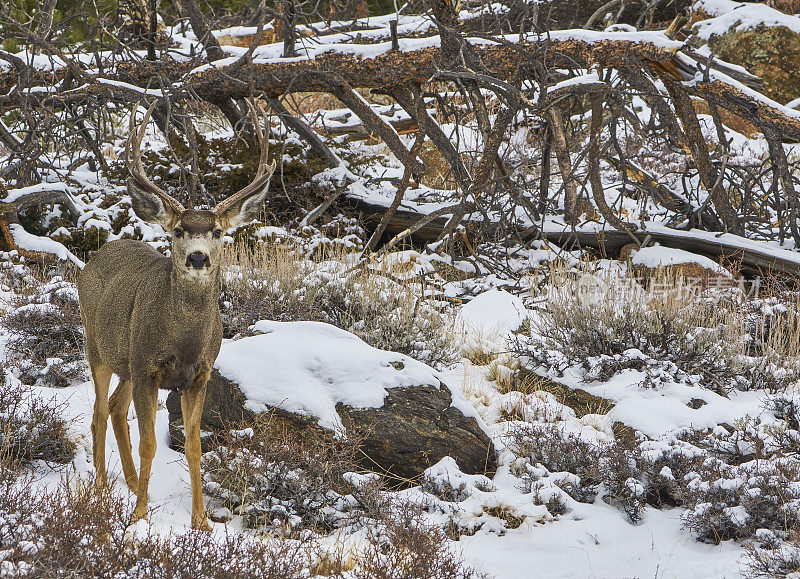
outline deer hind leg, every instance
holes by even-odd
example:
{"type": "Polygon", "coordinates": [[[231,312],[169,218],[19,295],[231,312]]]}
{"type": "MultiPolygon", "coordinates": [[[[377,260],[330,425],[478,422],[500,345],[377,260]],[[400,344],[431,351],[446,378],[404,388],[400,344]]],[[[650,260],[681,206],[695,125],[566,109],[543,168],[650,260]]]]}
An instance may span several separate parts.
{"type": "Polygon", "coordinates": [[[157,385],[145,383],[133,386],[132,398],[137,415],[140,433],[139,449],[140,459],[140,470],[137,488],[137,500],[133,515],[133,521],[146,518],[148,502],[148,488],[152,464],[156,449],[155,425],[158,391],[157,385]]]}
{"type": "Polygon", "coordinates": [[[137,493],[138,478],[132,456],[132,447],[130,439],[130,431],[127,419],[128,412],[132,399],[132,382],[128,380],[120,383],[109,399],[109,408],[111,420],[121,458],[123,471],[127,485],[133,493],[137,493]]]}
{"type": "Polygon", "coordinates": [[[108,402],[108,394],[110,381],[112,374],[109,368],[101,364],[90,365],[95,394],[95,400],[93,416],[91,427],[93,442],[93,461],[96,472],[95,486],[99,488],[107,485],[105,454],[105,445],[107,425],[109,415],[108,402]]]}
{"type": "Polygon", "coordinates": [[[206,387],[205,380],[200,383],[196,383],[190,388],[181,393],[181,404],[185,436],[185,449],[190,475],[192,502],[192,528],[210,531],[211,527],[206,517],[203,498],[200,462],[201,458],[200,422],[203,408],[206,387]]]}

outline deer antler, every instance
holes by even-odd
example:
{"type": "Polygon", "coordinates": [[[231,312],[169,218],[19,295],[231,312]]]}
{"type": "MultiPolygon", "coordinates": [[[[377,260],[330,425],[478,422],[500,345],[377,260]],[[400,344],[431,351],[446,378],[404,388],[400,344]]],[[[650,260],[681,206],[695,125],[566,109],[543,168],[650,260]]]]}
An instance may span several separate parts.
{"type": "Polygon", "coordinates": [[[221,201],[213,210],[217,215],[221,215],[227,210],[249,196],[266,186],[275,170],[276,166],[276,161],[268,163],[269,142],[268,138],[269,132],[269,126],[268,121],[264,112],[260,110],[260,114],[263,118],[264,127],[259,123],[259,111],[253,103],[252,99],[247,99],[246,101],[250,111],[261,151],[259,163],[255,178],[251,183],[229,197],[221,201]]]}
{"type": "Polygon", "coordinates": [[[146,176],[141,160],[141,153],[140,146],[145,133],[148,122],[157,103],[155,100],[150,106],[145,115],[141,124],[137,129],[135,125],[135,109],[131,112],[128,138],[125,145],[124,161],[132,177],[140,188],[156,195],[167,205],[180,215],[185,209],[181,203],[169,195],[156,185],[146,176]]]}

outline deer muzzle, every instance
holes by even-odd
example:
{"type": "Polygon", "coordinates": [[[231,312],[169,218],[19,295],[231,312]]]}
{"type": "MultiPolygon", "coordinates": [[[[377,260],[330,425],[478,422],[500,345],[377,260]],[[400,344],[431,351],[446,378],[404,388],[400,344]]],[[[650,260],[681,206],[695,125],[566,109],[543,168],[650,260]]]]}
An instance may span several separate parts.
{"type": "Polygon", "coordinates": [[[210,267],[210,261],[209,256],[204,253],[200,251],[196,251],[189,254],[186,259],[186,267],[190,267],[196,269],[202,269],[205,267],[210,267]]]}

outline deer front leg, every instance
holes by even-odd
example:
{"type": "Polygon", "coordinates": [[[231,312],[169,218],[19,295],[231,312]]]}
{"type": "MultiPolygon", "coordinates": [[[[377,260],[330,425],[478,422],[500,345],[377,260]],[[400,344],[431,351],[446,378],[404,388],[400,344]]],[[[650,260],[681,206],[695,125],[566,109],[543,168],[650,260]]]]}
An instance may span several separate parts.
{"type": "Polygon", "coordinates": [[[140,459],[140,470],[137,488],[137,500],[133,515],[133,522],[146,518],[148,502],[148,489],[152,463],[156,451],[155,422],[157,405],[158,389],[157,385],[139,385],[138,389],[134,383],[133,398],[134,406],[137,414],[140,433],[139,449],[140,459]]]}
{"type": "Polygon", "coordinates": [[[206,517],[204,506],[201,471],[200,465],[201,459],[201,453],[200,424],[206,389],[206,380],[198,380],[187,390],[181,392],[181,404],[185,436],[185,452],[189,468],[190,475],[192,502],[192,528],[209,531],[211,527],[206,517]]]}
{"type": "Polygon", "coordinates": [[[109,400],[109,407],[111,420],[118,446],[124,475],[129,488],[135,495],[138,485],[138,478],[132,456],[132,449],[127,415],[132,398],[132,384],[129,379],[119,384],[109,400]]]}

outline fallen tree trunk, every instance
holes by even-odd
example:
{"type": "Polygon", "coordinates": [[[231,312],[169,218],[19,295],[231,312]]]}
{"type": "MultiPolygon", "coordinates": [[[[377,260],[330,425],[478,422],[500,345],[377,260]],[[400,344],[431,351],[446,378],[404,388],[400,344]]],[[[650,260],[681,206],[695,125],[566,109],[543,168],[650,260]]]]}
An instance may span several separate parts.
{"type": "MultiPolygon", "coordinates": [[[[268,62],[240,63],[221,65],[211,64],[188,73],[186,63],[168,61],[159,64],[156,70],[128,63],[119,64],[114,74],[106,74],[81,86],[44,98],[56,102],[78,102],[93,98],[122,102],[135,102],[149,95],[146,88],[157,74],[163,81],[177,82],[184,89],[212,103],[248,97],[255,91],[262,91],[266,97],[278,98],[289,92],[330,92],[327,74],[335,74],[351,87],[375,89],[389,93],[411,85],[422,85],[438,72],[437,63],[443,58],[438,36],[421,39],[401,39],[401,50],[376,49],[379,45],[329,45],[312,57],[288,61],[271,58],[268,62]]],[[[518,69],[532,72],[536,65],[546,59],[552,66],[590,68],[643,68],[678,81],[690,81],[698,70],[682,57],[683,43],[665,38],[653,41],[652,33],[633,33],[618,37],[582,30],[554,32],[547,36],[532,35],[521,41],[467,38],[470,48],[486,72],[497,78],[510,78],[518,69]]],[[[698,82],[686,88],[691,95],[708,100],[761,128],[768,127],[785,142],[800,142],[800,119],[778,103],[751,93],[751,86],[760,79],[742,74],[735,78],[723,62],[719,64],[726,72],[716,72],[708,82],[698,82]]],[[[51,84],[64,77],[65,71],[60,69],[52,73],[40,73],[42,83],[51,84]]],[[[11,75],[0,75],[0,87],[11,86],[11,75]]]]}
{"type": "MultiPolygon", "coordinates": [[[[633,235],[641,243],[649,238],[649,242],[704,255],[717,261],[721,259],[740,264],[743,272],[749,275],[777,275],[783,277],[800,278],[800,253],[766,247],[757,242],[729,234],[719,234],[698,230],[683,231],[670,229],[654,224],[648,231],[637,231],[630,233],[615,230],[599,231],[578,230],[574,232],[567,229],[560,231],[547,230],[537,233],[540,237],[563,248],[591,247],[598,250],[607,258],[617,257],[622,247],[630,243],[633,235]]],[[[385,233],[392,236],[412,227],[425,216],[409,209],[397,209],[387,225],[385,233]]],[[[368,227],[378,227],[386,208],[358,199],[346,198],[345,202],[359,210],[365,223],[368,227]]],[[[410,236],[415,242],[422,244],[430,243],[438,239],[447,221],[448,217],[441,217],[430,222],[410,236]]]]}

